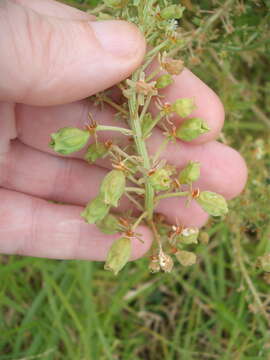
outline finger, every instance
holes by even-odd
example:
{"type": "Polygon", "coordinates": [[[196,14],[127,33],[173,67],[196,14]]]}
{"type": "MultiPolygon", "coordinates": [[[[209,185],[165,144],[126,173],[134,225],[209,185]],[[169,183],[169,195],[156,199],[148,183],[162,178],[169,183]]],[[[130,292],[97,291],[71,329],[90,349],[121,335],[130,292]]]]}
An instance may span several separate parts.
{"type": "MultiPolygon", "coordinates": [[[[78,206],[59,205],[55,204],[29,196],[8,190],[0,189],[0,196],[1,200],[0,209],[0,253],[25,255],[50,258],[65,259],[104,260],[113,241],[119,237],[119,235],[106,235],[100,232],[95,225],[86,224],[80,216],[83,209],[78,206]]],[[[136,239],[132,239],[132,259],[140,257],[148,250],[151,244],[151,234],[148,228],[143,226],[138,226],[138,232],[142,235],[143,243],[136,239]]]]}
{"type": "Polygon", "coordinates": [[[4,0],[0,6],[0,48],[1,52],[0,65],[1,82],[0,89],[0,98],[4,101],[11,101],[39,105],[49,105],[69,102],[86,97],[92,94],[109,87],[127,77],[141,63],[145,50],[145,42],[139,30],[133,25],[123,21],[85,21],[61,19],[42,15],[28,8],[17,4],[12,1],[4,0]]]}
{"type": "MultiPolygon", "coordinates": [[[[35,150],[17,141],[13,141],[10,152],[6,154],[4,161],[0,162],[0,187],[10,190],[12,190],[48,200],[52,200],[74,205],[85,206],[87,202],[97,196],[103,178],[106,174],[107,170],[94,165],[89,166],[86,162],[78,159],[62,158],[53,156],[49,154],[35,150]]],[[[176,220],[187,226],[200,226],[205,223],[207,216],[195,203],[188,210],[185,206],[185,203],[182,201],[170,202],[167,209],[166,202],[161,202],[158,210],[166,215],[173,224],[176,220]]],[[[133,207],[126,197],[122,197],[119,206],[115,211],[122,213],[133,207]]]]}
{"type": "Polygon", "coordinates": [[[14,0],[12,1],[22,6],[27,7],[43,15],[56,17],[64,19],[85,20],[94,19],[95,17],[85,12],[57,1],[49,0],[14,0]]]}
{"type": "MultiPolygon", "coordinates": [[[[205,189],[217,192],[222,194],[228,198],[232,198],[238,195],[242,190],[245,184],[247,176],[247,169],[244,161],[238,152],[223,144],[214,141],[209,143],[194,145],[178,141],[174,144],[170,144],[167,149],[162,155],[170,163],[181,169],[191,160],[200,162],[202,175],[197,185],[205,189]]],[[[50,134],[65,126],[76,126],[83,127],[87,119],[89,108],[84,101],[72,104],[47,108],[40,108],[23,106],[19,106],[17,111],[18,121],[19,138],[24,143],[43,151],[53,153],[48,146],[50,134]]],[[[108,108],[104,108],[103,112],[99,112],[96,107],[91,107],[90,110],[98,123],[107,124],[112,124],[112,116],[113,112],[108,108]]],[[[155,154],[164,138],[163,134],[159,129],[155,129],[148,143],[150,153],[155,154]]],[[[101,139],[105,141],[111,139],[118,142],[123,147],[128,143],[127,138],[123,135],[117,135],[117,138],[113,138],[114,133],[101,132],[101,139]]],[[[115,119],[113,124],[117,126],[125,126],[125,124],[115,119]]],[[[83,157],[83,151],[73,154],[79,158],[83,157]]]]}

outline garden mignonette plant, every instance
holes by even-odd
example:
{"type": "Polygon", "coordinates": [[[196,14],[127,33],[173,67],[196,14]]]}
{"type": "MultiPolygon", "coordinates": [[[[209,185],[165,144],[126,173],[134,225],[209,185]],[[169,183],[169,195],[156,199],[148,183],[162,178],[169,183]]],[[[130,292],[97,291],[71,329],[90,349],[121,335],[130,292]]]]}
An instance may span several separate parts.
{"type": "Polygon", "coordinates": [[[193,140],[210,130],[204,119],[190,116],[197,105],[192,98],[180,98],[172,103],[166,102],[160,91],[174,83],[174,76],[179,75],[185,67],[180,53],[185,49],[187,41],[182,33],[180,25],[184,7],[169,1],[143,0],[104,0],[104,3],[95,9],[99,19],[108,19],[115,18],[128,20],[136,24],[145,36],[148,48],[143,64],[127,79],[117,85],[123,99],[122,103],[115,102],[106,91],[97,94],[89,100],[95,102],[96,106],[102,106],[105,102],[117,110],[116,117],[124,121],[128,127],[99,125],[89,112],[89,123],[83,128],[64,127],[52,134],[49,146],[62,155],[68,155],[85,148],[84,160],[91,166],[98,159],[107,157],[111,162],[112,169],[101,182],[98,195],[87,204],[81,215],[87,223],[94,224],[103,232],[109,234],[119,234],[119,238],[113,243],[108,253],[105,268],[117,274],[130,259],[132,239],[142,240],[136,230],[139,224],[144,223],[152,230],[154,240],[149,255],[150,260],[149,267],[151,272],[171,272],[175,259],[183,266],[193,265],[196,261],[195,246],[198,242],[199,229],[192,227],[188,227],[183,224],[168,224],[164,216],[154,212],[161,199],[172,197],[185,197],[187,207],[194,200],[211,216],[224,216],[228,210],[225,199],[219,194],[209,191],[202,191],[193,185],[200,176],[200,163],[192,160],[181,170],[162,159],[162,153],[168,144],[179,139],[186,142],[193,140]],[[157,125],[163,129],[164,140],[154,156],[150,156],[147,146],[147,141],[151,136],[153,130],[157,125]],[[128,137],[129,145],[121,149],[115,141],[102,142],[99,135],[103,131],[117,131],[128,137]],[[118,209],[119,201],[125,194],[135,207],[127,214],[121,214],[118,209]],[[173,114],[185,119],[177,128],[171,120],[173,114]],[[150,104],[154,104],[157,114],[150,113],[150,104]],[[156,67],[149,72],[149,65],[157,61],[156,67]],[[90,137],[92,141],[91,145],[87,145],[90,137]]]}

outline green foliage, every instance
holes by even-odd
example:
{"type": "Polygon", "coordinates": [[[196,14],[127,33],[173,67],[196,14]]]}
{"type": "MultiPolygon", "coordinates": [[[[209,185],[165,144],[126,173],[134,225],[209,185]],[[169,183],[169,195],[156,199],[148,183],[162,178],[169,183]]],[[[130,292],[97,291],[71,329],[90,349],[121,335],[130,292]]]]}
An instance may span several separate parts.
{"type": "MultiPolygon", "coordinates": [[[[128,360],[183,360],[210,359],[268,360],[270,355],[269,320],[269,278],[257,264],[257,259],[270,252],[270,143],[269,136],[270,120],[269,23],[269,1],[237,1],[183,0],[182,5],[186,6],[183,16],[185,30],[194,33],[191,44],[183,55],[189,67],[218,93],[224,103],[226,115],[225,127],[220,140],[239,149],[249,165],[249,179],[244,194],[230,203],[230,211],[226,222],[216,224],[214,220],[204,229],[210,239],[209,246],[200,244],[197,253],[199,259],[196,265],[185,268],[178,266],[172,274],[149,275],[145,259],[129,264],[116,280],[113,274],[104,271],[101,264],[78,261],[56,261],[41,259],[2,256],[0,295],[1,318],[0,359],[7,360],[24,358],[54,360],[62,359],[109,360],[119,359],[128,360]]],[[[84,9],[94,1],[68,1],[84,9]]]]}

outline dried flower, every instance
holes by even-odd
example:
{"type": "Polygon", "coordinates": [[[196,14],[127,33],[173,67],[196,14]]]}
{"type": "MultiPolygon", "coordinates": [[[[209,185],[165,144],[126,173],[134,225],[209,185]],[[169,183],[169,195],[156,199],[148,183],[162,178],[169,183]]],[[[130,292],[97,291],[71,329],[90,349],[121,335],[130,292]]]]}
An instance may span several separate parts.
{"type": "Polygon", "coordinates": [[[107,256],[106,262],[104,268],[111,271],[116,275],[118,274],[120,270],[124,267],[129,260],[131,255],[131,239],[127,237],[122,237],[114,241],[114,242],[111,247],[107,256]]]}
{"type": "Polygon", "coordinates": [[[149,264],[148,269],[149,269],[151,273],[155,273],[159,272],[161,268],[160,269],[159,259],[157,258],[152,258],[149,264]]]}
{"type": "Polygon", "coordinates": [[[81,215],[85,220],[87,223],[92,224],[103,219],[108,213],[110,208],[110,206],[104,203],[103,199],[101,196],[97,196],[97,197],[90,201],[87,205],[83,212],[82,211],[81,215]]]}
{"type": "Polygon", "coordinates": [[[175,255],[177,259],[180,263],[181,265],[186,266],[190,266],[195,264],[197,258],[195,254],[189,251],[181,250],[179,250],[175,255]]]}
{"type": "Polygon", "coordinates": [[[174,111],[180,116],[183,118],[187,117],[188,116],[192,113],[192,111],[196,109],[196,105],[195,104],[194,99],[188,98],[180,98],[182,99],[177,99],[173,104],[172,106],[174,111]]]}
{"type": "Polygon", "coordinates": [[[166,53],[165,53],[160,60],[160,64],[162,68],[172,75],[178,75],[183,71],[184,67],[184,62],[180,59],[176,59],[166,58],[166,53]]]}
{"type": "Polygon", "coordinates": [[[176,130],[176,137],[177,137],[182,140],[186,141],[190,141],[197,138],[198,136],[203,134],[209,132],[210,129],[206,123],[202,119],[198,118],[192,118],[185,120],[176,130]]]}
{"type": "Polygon", "coordinates": [[[226,201],[222,195],[213,192],[207,191],[202,191],[196,199],[198,203],[203,209],[205,211],[210,215],[215,216],[220,216],[225,215],[228,211],[228,209],[226,201]]]}
{"type": "Polygon", "coordinates": [[[60,154],[67,155],[80,150],[86,145],[89,139],[90,134],[87,130],[83,130],[76,128],[69,127],[65,127],[60,129],[55,133],[51,134],[51,140],[49,144],[50,147],[60,154]]]}
{"type": "Polygon", "coordinates": [[[173,263],[172,257],[170,255],[166,254],[162,251],[160,251],[159,256],[159,264],[161,269],[165,272],[171,272],[174,264],[173,263]]]}
{"type": "Polygon", "coordinates": [[[102,182],[100,189],[100,193],[105,203],[116,207],[118,206],[118,202],[125,191],[126,179],[124,172],[120,170],[112,170],[105,176],[102,182]]]}
{"type": "Polygon", "coordinates": [[[186,167],[181,171],[180,172],[178,177],[180,184],[190,184],[193,182],[197,181],[200,175],[200,164],[201,163],[197,162],[190,161],[186,167]]]}

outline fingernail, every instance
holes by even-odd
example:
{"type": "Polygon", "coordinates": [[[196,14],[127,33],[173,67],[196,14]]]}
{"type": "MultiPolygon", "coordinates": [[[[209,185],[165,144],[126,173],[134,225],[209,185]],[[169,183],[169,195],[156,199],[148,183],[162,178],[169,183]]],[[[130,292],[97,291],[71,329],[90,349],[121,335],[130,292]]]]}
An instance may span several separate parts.
{"type": "Polygon", "coordinates": [[[136,56],[137,59],[145,50],[145,42],[143,37],[141,33],[138,28],[134,25],[130,23],[123,21],[111,20],[106,21],[101,21],[91,22],[91,26],[98,40],[105,51],[110,53],[116,57],[125,57],[130,58],[136,56]]]}

